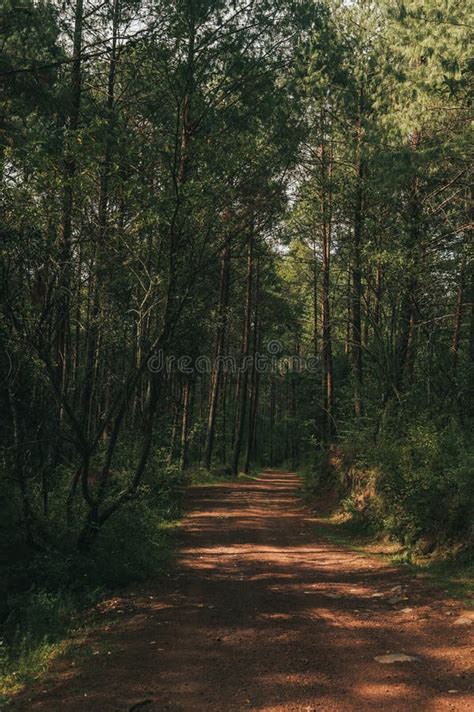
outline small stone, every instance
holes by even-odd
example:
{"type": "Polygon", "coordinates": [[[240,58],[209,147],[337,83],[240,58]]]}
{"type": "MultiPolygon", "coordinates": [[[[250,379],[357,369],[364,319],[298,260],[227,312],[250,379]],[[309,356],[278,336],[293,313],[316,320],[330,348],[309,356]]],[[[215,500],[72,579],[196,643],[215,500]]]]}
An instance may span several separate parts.
{"type": "Polygon", "coordinates": [[[411,607],[407,607],[402,609],[401,608],[401,612],[406,614],[412,612],[413,609],[411,607]]]}
{"type": "Polygon", "coordinates": [[[402,653],[394,653],[375,657],[374,660],[382,664],[390,664],[400,662],[408,662],[410,663],[415,662],[419,662],[419,658],[402,653]]]}
{"type": "Polygon", "coordinates": [[[449,690],[448,693],[449,694],[457,694],[458,690],[452,689],[453,690],[449,690]]]}

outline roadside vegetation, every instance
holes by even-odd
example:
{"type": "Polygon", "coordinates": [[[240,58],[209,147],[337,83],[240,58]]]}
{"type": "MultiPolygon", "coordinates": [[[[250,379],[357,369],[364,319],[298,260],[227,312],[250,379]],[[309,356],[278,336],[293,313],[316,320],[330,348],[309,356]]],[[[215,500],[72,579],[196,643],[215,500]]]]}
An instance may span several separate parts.
{"type": "Polygon", "coordinates": [[[110,589],[160,575],[170,551],[168,529],[179,515],[182,492],[190,482],[251,476],[263,467],[304,468],[307,489],[317,500],[326,494],[360,530],[398,542],[407,555],[473,549],[474,285],[472,186],[472,20],[468,3],[431,0],[320,0],[178,0],[73,0],[3,0],[0,7],[0,195],[2,212],[0,262],[0,667],[10,688],[43,663],[76,625],[77,617],[110,589]]]}
{"type": "Polygon", "coordinates": [[[0,526],[2,549],[7,561],[0,569],[0,593],[2,624],[0,643],[0,693],[5,699],[47,668],[51,660],[73,648],[95,617],[95,603],[133,582],[156,580],[169,568],[173,555],[173,531],[181,514],[183,479],[180,473],[168,469],[144,483],[138,496],[118,513],[90,553],[82,554],[77,551],[74,527],[69,530],[42,522],[43,547],[27,548],[22,541],[11,537],[11,521],[3,520],[0,526]]]}
{"type": "Polygon", "coordinates": [[[474,563],[472,450],[456,438],[451,427],[440,435],[431,423],[422,422],[417,428],[410,424],[410,432],[386,438],[379,443],[365,446],[355,439],[320,454],[317,462],[301,467],[303,500],[313,509],[317,531],[325,538],[350,547],[369,556],[382,556],[392,563],[403,567],[413,575],[421,575],[446,593],[461,598],[474,605],[474,563]]]}

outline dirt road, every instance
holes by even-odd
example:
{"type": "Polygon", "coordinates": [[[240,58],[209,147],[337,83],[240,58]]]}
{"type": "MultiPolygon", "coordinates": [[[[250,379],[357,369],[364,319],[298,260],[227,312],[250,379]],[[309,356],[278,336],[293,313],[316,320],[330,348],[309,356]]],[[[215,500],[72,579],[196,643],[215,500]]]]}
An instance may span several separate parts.
{"type": "Polygon", "coordinates": [[[474,710],[469,668],[474,658],[473,630],[460,603],[442,599],[421,580],[410,578],[376,559],[370,559],[318,539],[311,516],[295,494],[297,479],[289,473],[265,472],[257,481],[192,488],[190,496],[190,511],[182,526],[180,557],[171,577],[103,604],[104,625],[87,642],[93,653],[76,658],[74,665],[61,660],[42,683],[13,709],[46,712],[124,712],[131,709],[217,712],[254,710],[277,712],[321,710],[326,712],[474,710]],[[385,664],[374,659],[389,654],[404,654],[417,660],[385,664]]]}

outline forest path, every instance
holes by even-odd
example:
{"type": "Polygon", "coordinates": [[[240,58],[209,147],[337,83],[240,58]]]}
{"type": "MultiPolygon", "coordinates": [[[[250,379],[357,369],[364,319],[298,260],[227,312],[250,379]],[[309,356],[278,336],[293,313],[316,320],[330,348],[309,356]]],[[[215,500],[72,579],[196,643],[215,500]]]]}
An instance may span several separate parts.
{"type": "Polygon", "coordinates": [[[365,557],[317,538],[311,514],[297,497],[298,478],[290,473],[268,471],[251,481],[194,487],[189,492],[189,512],[182,525],[180,556],[170,576],[154,585],[135,589],[102,605],[104,622],[87,641],[93,652],[70,661],[60,660],[36,689],[19,699],[13,709],[46,712],[125,712],[129,710],[215,712],[254,710],[269,712],[297,710],[402,712],[474,709],[468,675],[474,647],[469,623],[455,625],[463,604],[450,600],[441,600],[421,582],[377,559],[365,557]],[[379,663],[373,658],[389,653],[402,653],[419,658],[416,662],[379,663]]]}

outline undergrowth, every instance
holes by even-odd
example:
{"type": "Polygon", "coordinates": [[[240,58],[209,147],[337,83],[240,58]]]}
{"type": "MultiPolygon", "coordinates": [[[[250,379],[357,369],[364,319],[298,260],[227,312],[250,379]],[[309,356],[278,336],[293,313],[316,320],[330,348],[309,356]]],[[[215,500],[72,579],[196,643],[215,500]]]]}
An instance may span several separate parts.
{"type": "Polygon", "coordinates": [[[109,592],[137,581],[153,579],[168,566],[173,550],[171,531],[181,512],[181,498],[184,482],[178,471],[169,469],[149,478],[137,498],[118,511],[105,526],[90,554],[81,556],[76,549],[76,530],[66,527],[65,518],[56,511],[42,521],[43,540],[40,548],[29,546],[18,533],[8,538],[7,526],[12,524],[7,515],[0,525],[2,543],[0,572],[0,704],[6,705],[10,697],[26,683],[43,672],[54,658],[68,649],[82,629],[90,623],[92,607],[109,592]]]}
{"type": "Polygon", "coordinates": [[[374,542],[386,541],[389,558],[394,562],[419,569],[448,589],[464,597],[472,597],[474,536],[474,442],[455,422],[437,423],[433,420],[417,418],[387,429],[375,439],[369,428],[355,427],[345,433],[333,447],[319,450],[313,460],[301,469],[303,484],[302,494],[307,502],[315,505],[322,535],[371,553],[374,542]]]}
{"type": "Polygon", "coordinates": [[[427,553],[441,546],[463,542],[468,546],[474,544],[474,443],[453,423],[440,427],[430,420],[416,419],[395,431],[388,431],[374,441],[373,434],[362,428],[349,430],[332,448],[320,451],[312,463],[302,469],[306,497],[320,499],[332,491],[337,506],[361,529],[366,528],[369,533],[389,535],[407,547],[427,553]]]}

